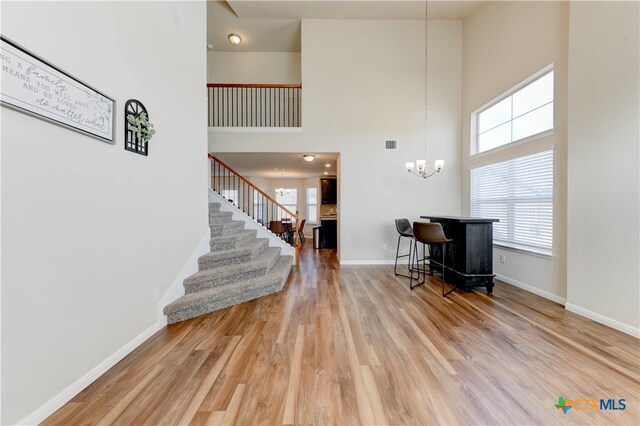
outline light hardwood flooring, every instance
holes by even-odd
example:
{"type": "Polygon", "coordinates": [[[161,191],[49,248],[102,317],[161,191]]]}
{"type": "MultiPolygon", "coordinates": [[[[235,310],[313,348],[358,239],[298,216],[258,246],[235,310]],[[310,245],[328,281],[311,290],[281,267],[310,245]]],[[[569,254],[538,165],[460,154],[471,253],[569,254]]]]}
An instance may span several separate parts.
{"type": "Polygon", "coordinates": [[[338,266],[333,250],[313,250],[309,240],[302,251],[300,268],[295,267],[283,292],[165,327],[46,420],[44,424],[146,424],[179,425],[232,424],[257,425],[303,424],[380,425],[481,424],[640,424],[640,345],[639,340],[563,310],[562,306],[498,281],[492,296],[481,290],[440,297],[438,277],[410,292],[407,279],[394,276],[392,266],[338,266]],[[626,399],[625,411],[580,411],[573,409],[566,414],[554,407],[559,395],[568,400],[583,398],[626,399]]]}

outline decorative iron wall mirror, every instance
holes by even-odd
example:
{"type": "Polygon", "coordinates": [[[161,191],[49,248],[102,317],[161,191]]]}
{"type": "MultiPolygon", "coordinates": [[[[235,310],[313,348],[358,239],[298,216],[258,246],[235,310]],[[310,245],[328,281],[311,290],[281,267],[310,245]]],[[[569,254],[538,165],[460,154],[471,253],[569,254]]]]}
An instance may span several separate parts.
{"type": "Polygon", "coordinates": [[[126,102],[125,107],[124,127],[125,137],[125,150],[131,151],[148,157],[148,140],[143,140],[136,131],[132,130],[131,126],[128,120],[128,116],[132,115],[135,117],[139,117],[141,113],[145,113],[148,119],[148,113],[144,105],[139,101],[135,99],[131,99],[126,102]]]}

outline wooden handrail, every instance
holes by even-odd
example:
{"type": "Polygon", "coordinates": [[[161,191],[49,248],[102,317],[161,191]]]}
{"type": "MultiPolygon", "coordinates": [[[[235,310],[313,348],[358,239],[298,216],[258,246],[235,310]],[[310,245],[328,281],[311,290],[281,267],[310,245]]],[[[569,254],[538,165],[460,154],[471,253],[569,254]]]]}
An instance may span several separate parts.
{"type": "Polygon", "coordinates": [[[213,160],[219,163],[240,179],[246,183],[270,201],[275,204],[284,211],[291,216],[297,219],[296,215],[259,188],[254,184],[248,180],[238,173],[232,168],[217,157],[209,153],[208,155],[209,159],[213,160]]]}
{"type": "Polygon", "coordinates": [[[294,88],[301,89],[303,84],[268,84],[246,83],[208,83],[206,87],[217,87],[226,88],[224,87],[233,88],[294,88]]]}

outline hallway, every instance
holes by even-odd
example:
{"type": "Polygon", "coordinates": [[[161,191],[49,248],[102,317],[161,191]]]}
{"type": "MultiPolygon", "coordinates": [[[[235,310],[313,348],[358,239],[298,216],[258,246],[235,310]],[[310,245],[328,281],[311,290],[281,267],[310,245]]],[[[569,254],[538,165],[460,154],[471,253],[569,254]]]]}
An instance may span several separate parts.
{"type": "Polygon", "coordinates": [[[498,281],[492,297],[481,291],[466,294],[456,291],[445,299],[440,296],[439,279],[409,292],[407,279],[393,276],[393,266],[339,266],[333,250],[314,250],[309,239],[301,251],[301,263],[292,273],[283,292],[165,327],[48,419],[44,424],[264,424],[520,424],[638,424],[638,340],[568,312],[562,306],[498,281]],[[567,415],[553,406],[559,398],[626,399],[626,411],[570,411],[567,415]]]}

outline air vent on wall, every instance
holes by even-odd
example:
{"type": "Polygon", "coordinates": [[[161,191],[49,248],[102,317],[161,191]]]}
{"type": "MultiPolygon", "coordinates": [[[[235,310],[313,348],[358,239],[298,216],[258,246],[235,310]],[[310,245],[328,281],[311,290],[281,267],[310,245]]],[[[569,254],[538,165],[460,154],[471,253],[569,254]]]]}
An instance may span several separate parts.
{"type": "Polygon", "coordinates": [[[398,141],[396,140],[385,140],[385,150],[397,150],[398,148],[398,141]]]}

